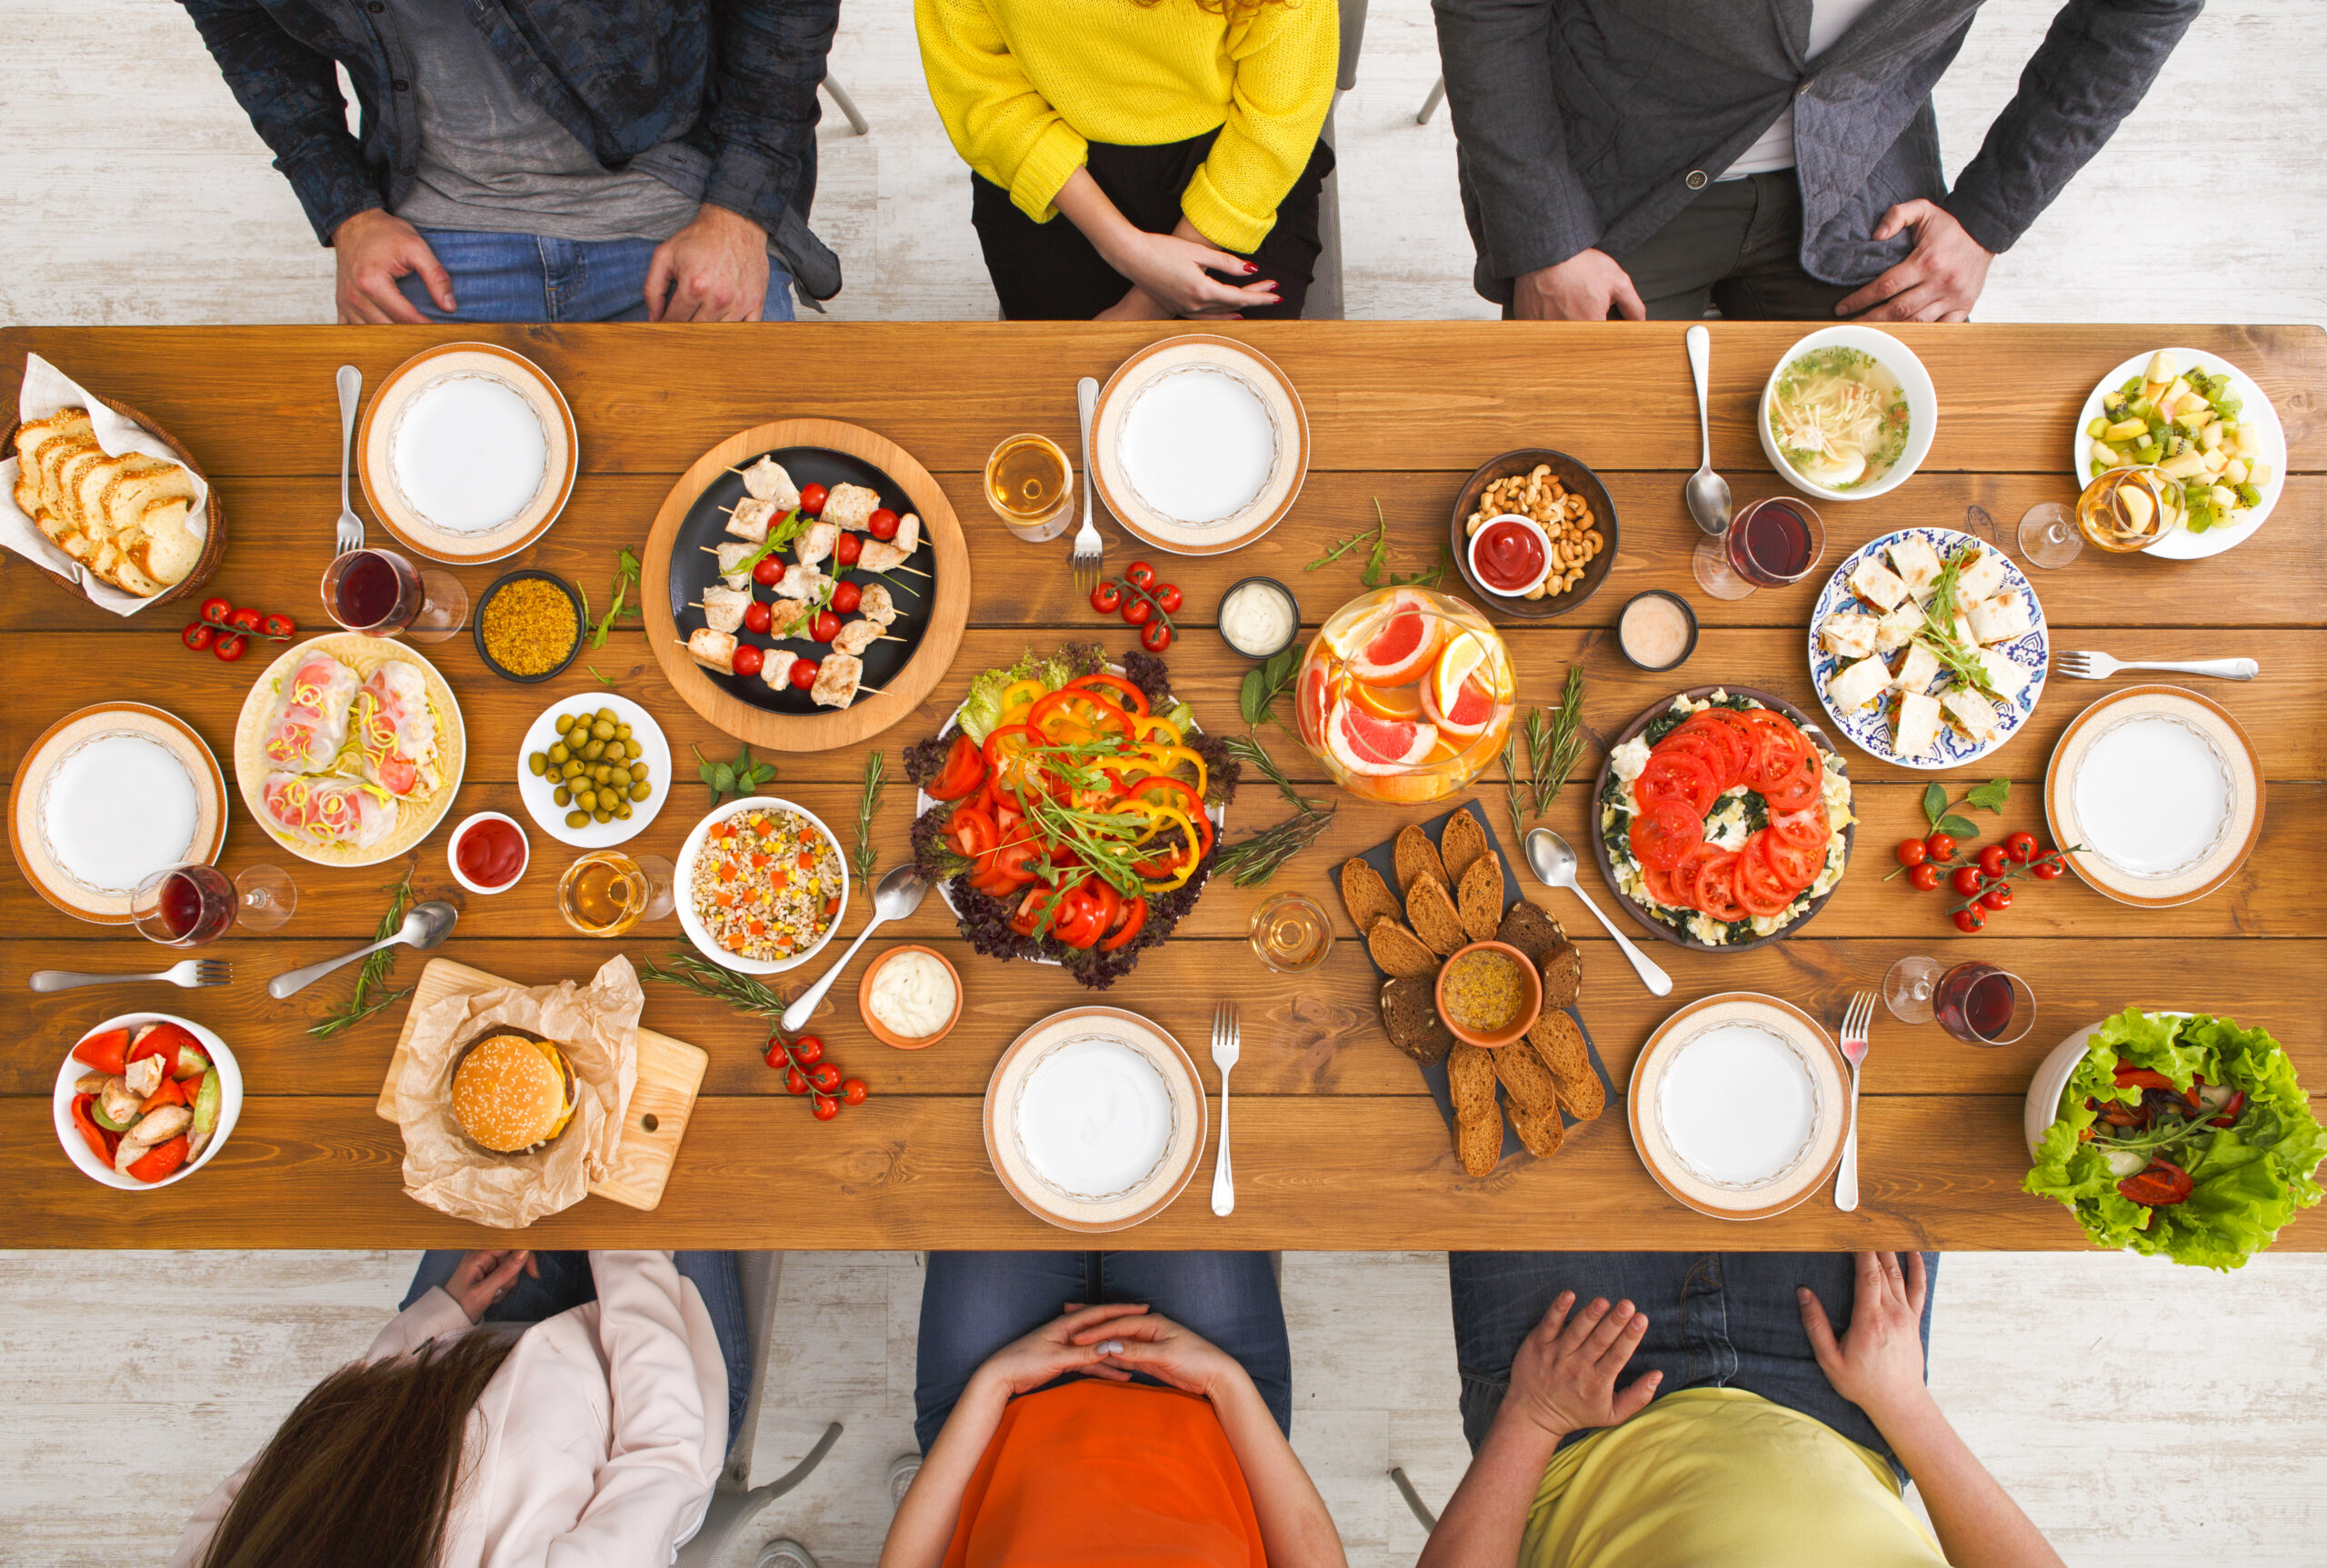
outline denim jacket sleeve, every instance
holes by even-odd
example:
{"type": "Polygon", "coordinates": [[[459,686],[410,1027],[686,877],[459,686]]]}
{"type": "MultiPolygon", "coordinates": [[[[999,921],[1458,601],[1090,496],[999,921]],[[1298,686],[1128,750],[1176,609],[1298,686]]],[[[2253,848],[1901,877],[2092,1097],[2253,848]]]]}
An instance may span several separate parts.
{"type": "Polygon", "coordinates": [[[774,235],[803,185],[812,157],[819,88],[836,25],[840,0],[724,0],[714,7],[716,50],[715,104],[706,120],[714,158],[704,200],[749,217],[774,235]]]}
{"type": "Polygon", "coordinates": [[[1998,254],[2013,245],[2140,102],[2180,38],[2202,9],[2203,0],[2070,0],[2057,14],[2042,43],[2022,73],[2015,95],[1992,125],[1978,153],[1962,171],[1944,205],[1981,245],[1998,254]]]}
{"type": "Polygon", "coordinates": [[[338,87],[333,59],[296,40],[255,0],[181,0],[257,133],[275,154],[275,166],[286,176],[320,242],[327,245],[340,222],[358,212],[385,205],[370,174],[360,144],[346,127],[346,105],[338,87]]]}

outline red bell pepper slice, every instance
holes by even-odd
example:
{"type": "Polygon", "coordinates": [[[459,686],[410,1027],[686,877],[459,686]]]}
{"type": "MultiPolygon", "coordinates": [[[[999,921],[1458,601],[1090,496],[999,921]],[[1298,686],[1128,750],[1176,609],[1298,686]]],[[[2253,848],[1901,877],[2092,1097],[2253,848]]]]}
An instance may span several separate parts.
{"type": "Polygon", "coordinates": [[[1080,677],[1069,683],[1068,689],[1102,690],[1116,694],[1114,700],[1121,706],[1140,716],[1150,716],[1149,704],[1143,690],[1124,677],[1103,672],[1080,677]]]}
{"type": "Polygon", "coordinates": [[[186,1160],[190,1143],[185,1135],[180,1134],[156,1146],[128,1166],[126,1174],[137,1180],[149,1183],[162,1181],[175,1172],[186,1160]]]}
{"type": "Polygon", "coordinates": [[[1101,951],[1111,952],[1119,950],[1136,937],[1144,926],[1148,912],[1148,901],[1144,898],[1123,899],[1116,919],[1109,934],[1099,944],[1101,951]]]}
{"type": "Polygon", "coordinates": [[[185,1105],[189,1104],[179,1081],[165,1077],[154,1092],[141,1103],[137,1114],[140,1117],[158,1108],[173,1105],[185,1105]]]}
{"type": "Polygon", "coordinates": [[[2118,1192],[2131,1201],[2151,1207],[2171,1206],[2185,1201],[2193,1190],[2193,1180],[2187,1172],[2169,1162],[2153,1157],[2146,1169],[2116,1183],[2118,1192]]]}
{"type": "Polygon", "coordinates": [[[130,1042],[130,1030],[122,1028],[90,1035],[76,1044],[72,1053],[73,1058],[99,1072],[110,1075],[120,1075],[125,1069],[125,1056],[130,1042]]]}
{"type": "Polygon", "coordinates": [[[113,1158],[113,1145],[108,1143],[106,1134],[91,1118],[88,1108],[94,1103],[95,1095],[78,1094],[74,1097],[71,1106],[71,1116],[75,1126],[87,1142],[97,1159],[110,1169],[113,1158]]]}

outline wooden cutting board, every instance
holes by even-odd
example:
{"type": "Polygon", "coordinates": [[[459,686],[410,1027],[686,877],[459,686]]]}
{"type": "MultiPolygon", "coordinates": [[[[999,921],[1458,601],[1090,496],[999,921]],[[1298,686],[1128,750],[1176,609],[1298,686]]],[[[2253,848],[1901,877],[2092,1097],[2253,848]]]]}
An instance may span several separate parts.
{"type": "MultiPolygon", "coordinates": [[[[614,1169],[608,1177],[590,1183],[589,1193],[637,1209],[653,1211],[660,1203],[709,1061],[704,1049],[642,1027],[637,1033],[637,1079],[614,1169]]],[[[375,1111],[384,1120],[396,1121],[392,1086],[402,1069],[417,1012],[452,994],[513,986],[516,984],[446,958],[435,958],[425,965],[413,996],[375,1111]]]]}

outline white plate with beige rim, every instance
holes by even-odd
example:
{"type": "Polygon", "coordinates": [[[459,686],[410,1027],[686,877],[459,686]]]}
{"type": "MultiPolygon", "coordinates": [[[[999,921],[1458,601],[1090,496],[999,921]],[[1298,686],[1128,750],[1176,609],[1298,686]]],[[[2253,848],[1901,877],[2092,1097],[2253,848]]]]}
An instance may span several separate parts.
{"type": "MultiPolygon", "coordinates": [[[[2287,445],[2283,427],[2268,396],[2236,365],[2214,354],[2185,347],[2172,347],[2162,350],[2175,355],[2180,367],[2231,377],[2232,394],[2241,401],[2240,420],[2252,424],[2262,442],[2261,460],[2272,465],[2272,484],[2261,487],[2262,503],[2245,510],[2235,523],[2198,533],[2178,528],[2141,553],[2153,558],[2179,560],[2202,559],[2227,551],[2253,535],[2268,517],[2283,490],[2287,467],[2287,445]]],[[[2095,385],[2079,412],[2072,432],[2071,472],[2081,488],[2091,480],[2089,463],[2094,444],[2084,433],[2100,412],[2102,396],[2143,374],[2156,351],[2152,349],[2128,359],[2095,385]]]]}
{"type": "Polygon", "coordinates": [[[8,805],[10,842],[17,864],[33,889],[61,912],[96,924],[128,925],[132,893],[152,873],[191,862],[215,864],[224,845],[228,807],[224,774],[205,743],[185,722],[162,709],[128,701],[90,706],[58,720],[34,743],[16,771],[8,805]]]}
{"type": "Polygon", "coordinates": [[[1636,1150],[1653,1178],[1673,1197],[1709,1217],[1740,1221],[1771,1217],[1801,1203],[1829,1180],[1839,1164],[1849,1123],[1848,1066],[1827,1032],[1800,1008],[1765,995],[1737,991],[1705,997],[1681,1009],[1658,1026],[1637,1058],[1630,1084],[1627,1114],[1636,1150]]]}
{"type": "Polygon", "coordinates": [[[1121,524],[1142,542],[1170,553],[1203,556],[1238,549],[1264,534],[1289,513],[1305,477],[1311,445],[1305,413],[1289,378],[1268,358],[1230,338],[1199,334],[1164,339],[1135,354],[1115,371],[1100,392],[1093,422],[1094,453],[1087,480],[1121,524]]]}
{"type": "Polygon", "coordinates": [[[2145,684],[2112,692],[2080,713],[2057,742],[2045,774],[2044,799],[2047,822],[2056,845],[2084,847],[2066,859],[2081,878],[2112,900],[2142,907],[2172,907],[2208,896],[2236,874],[2260,837],[2264,804],[2264,782],[2253,744],[2226,710],[2193,691],[2145,684]]]}
{"type": "Polygon", "coordinates": [[[1136,1225],[1162,1212],[1184,1190],[1201,1160],[1209,1127],[1206,1092],[1194,1063],[1171,1034],[1136,1013],[1089,1004],[1052,1014],[1023,1033],[1002,1054],[986,1090],[982,1121],[989,1160],[1006,1191],[1033,1214],[1062,1228],[1083,1233],[1112,1232],[1136,1225]]]}
{"type": "Polygon", "coordinates": [[[555,520],[571,494],[578,468],[578,443],[572,413],[562,394],[538,365],[508,350],[484,343],[453,343],[425,350],[389,373],[365,410],[356,443],[359,473],[366,500],[389,533],[414,553],[451,564],[474,564],[502,559],[534,543],[555,520]]]}

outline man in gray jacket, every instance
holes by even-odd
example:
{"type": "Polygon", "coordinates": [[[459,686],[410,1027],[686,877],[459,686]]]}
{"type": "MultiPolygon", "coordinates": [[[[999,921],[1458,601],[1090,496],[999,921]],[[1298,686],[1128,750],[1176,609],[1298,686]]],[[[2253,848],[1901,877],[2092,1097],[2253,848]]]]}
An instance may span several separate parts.
{"type": "Polygon", "coordinates": [[[1724,316],[1963,321],[1976,302],[1993,256],[2012,245],[2137,104],[2204,0],[2067,0],[1975,156],[1950,192],[1941,165],[1932,89],[1962,45],[1980,0],[1433,0],[1479,292],[1520,319],[1693,318],[1716,306],[1724,316]]]}

